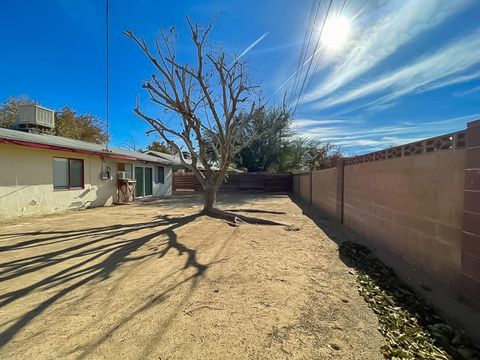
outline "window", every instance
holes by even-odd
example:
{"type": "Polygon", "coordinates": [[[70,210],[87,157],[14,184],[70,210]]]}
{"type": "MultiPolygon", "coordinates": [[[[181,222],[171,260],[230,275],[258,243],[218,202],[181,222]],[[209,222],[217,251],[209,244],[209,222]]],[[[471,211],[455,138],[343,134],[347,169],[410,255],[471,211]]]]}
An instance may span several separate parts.
{"type": "Polygon", "coordinates": [[[133,165],[131,164],[125,164],[125,171],[127,179],[133,179],[133,165]]]}
{"type": "Polygon", "coordinates": [[[126,178],[129,179],[133,179],[133,165],[128,163],[118,163],[118,171],[125,172],[126,178]]]}
{"type": "Polygon", "coordinates": [[[59,158],[53,158],[53,183],[54,189],[67,189],[84,188],[84,165],[83,160],[79,159],[59,158]]]}
{"type": "Polygon", "coordinates": [[[164,183],[164,167],[157,167],[157,183],[165,184],[164,183]]]}

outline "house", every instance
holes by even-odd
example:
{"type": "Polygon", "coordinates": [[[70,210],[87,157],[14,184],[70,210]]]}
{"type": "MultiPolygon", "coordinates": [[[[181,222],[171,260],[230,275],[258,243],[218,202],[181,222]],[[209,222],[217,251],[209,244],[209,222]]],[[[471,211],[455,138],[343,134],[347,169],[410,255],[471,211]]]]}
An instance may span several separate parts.
{"type": "Polygon", "coordinates": [[[137,198],[171,195],[172,190],[172,161],[142,153],[113,147],[106,148],[105,145],[85,142],[47,134],[40,131],[36,133],[0,128],[0,218],[4,218],[30,214],[43,214],[67,210],[110,205],[117,202],[127,202],[137,198]]]}
{"type": "MultiPolygon", "coordinates": [[[[156,151],[151,150],[147,150],[145,153],[152,156],[168,161],[172,164],[173,171],[176,172],[190,171],[189,169],[184,166],[181,162],[180,157],[177,155],[168,154],[156,151]]],[[[191,159],[189,158],[189,154],[185,153],[184,155],[185,161],[189,164],[191,163],[191,159]]],[[[200,171],[205,169],[201,163],[197,163],[197,167],[200,171]]],[[[216,169],[215,167],[212,168],[216,169]]]]}
{"type": "MultiPolygon", "coordinates": [[[[163,160],[168,161],[171,163],[173,171],[176,172],[184,172],[184,171],[188,172],[191,170],[182,164],[179,156],[177,155],[168,154],[156,151],[150,150],[146,150],[145,154],[153,156],[163,160]]],[[[191,163],[190,154],[185,152],[184,154],[185,162],[189,165],[191,163]]],[[[197,164],[197,168],[201,171],[205,170],[204,166],[199,162],[197,164]]],[[[218,167],[214,165],[210,165],[212,170],[218,170],[218,167]]]]}

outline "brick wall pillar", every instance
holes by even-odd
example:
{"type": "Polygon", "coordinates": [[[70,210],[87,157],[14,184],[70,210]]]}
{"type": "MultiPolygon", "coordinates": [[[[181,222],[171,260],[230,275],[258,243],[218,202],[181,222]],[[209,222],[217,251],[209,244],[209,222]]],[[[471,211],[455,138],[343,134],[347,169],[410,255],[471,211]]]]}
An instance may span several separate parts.
{"type": "Polygon", "coordinates": [[[336,208],[336,212],[338,220],[342,223],[343,223],[344,204],[344,159],[338,159],[336,164],[337,176],[337,185],[336,208]]]}
{"type": "Polygon", "coordinates": [[[467,124],[466,143],[466,153],[465,174],[464,197],[463,231],[462,248],[462,265],[460,279],[460,292],[462,300],[469,304],[473,307],[480,311],[480,120],[478,120],[467,124]]]}

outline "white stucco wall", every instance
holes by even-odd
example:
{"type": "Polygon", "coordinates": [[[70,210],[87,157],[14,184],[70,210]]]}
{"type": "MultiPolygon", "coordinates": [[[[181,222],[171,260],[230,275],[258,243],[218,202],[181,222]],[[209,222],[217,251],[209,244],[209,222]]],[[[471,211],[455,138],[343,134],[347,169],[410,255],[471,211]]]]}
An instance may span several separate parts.
{"type": "MultiPolygon", "coordinates": [[[[91,207],[108,206],[117,200],[117,160],[92,155],[39,149],[7,144],[0,144],[0,218],[5,218],[26,215],[44,214],[91,207]],[[84,189],[67,189],[57,190],[53,188],[53,157],[84,159],[84,189]],[[107,180],[101,180],[100,173],[107,170],[108,167],[112,176],[107,180]]],[[[128,162],[136,166],[153,167],[153,196],[167,196],[172,194],[172,171],[171,167],[165,167],[165,180],[163,184],[157,183],[156,164],[118,160],[122,162],[128,162]]]]}
{"type": "MultiPolygon", "coordinates": [[[[152,192],[153,192],[152,196],[156,197],[163,196],[168,196],[172,194],[172,167],[164,167],[164,184],[157,182],[157,166],[161,165],[147,163],[147,164],[140,162],[133,162],[134,167],[149,167],[153,169],[153,185],[152,192]]],[[[135,174],[135,169],[134,172],[135,174]]]]}
{"type": "Polygon", "coordinates": [[[156,169],[154,169],[153,194],[153,196],[168,196],[172,194],[172,168],[168,167],[164,167],[164,183],[157,183],[156,169]]]}
{"type": "MultiPolygon", "coordinates": [[[[99,179],[102,168],[102,161],[100,157],[74,153],[37,149],[13,145],[0,144],[0,218],[4,218],[25,215],[42,214],[81,208],[111,205],[116,194],[116,179],[104,180],[99,179]],[[54,190],[53,185],[53,157],[63,157],[84,159],[84,188],[72,190],[54,190]]],[[[107,158],[103,164],[103,169],[109,167],[114,175],[116,171],[115,161],[107,158]]]]}

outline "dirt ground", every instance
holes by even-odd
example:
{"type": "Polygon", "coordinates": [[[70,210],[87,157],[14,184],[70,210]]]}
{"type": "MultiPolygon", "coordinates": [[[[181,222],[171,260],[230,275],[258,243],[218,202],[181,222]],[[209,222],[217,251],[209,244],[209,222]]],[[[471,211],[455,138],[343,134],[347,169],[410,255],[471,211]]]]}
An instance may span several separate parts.
{"type": "Polygon", "coordinates": [[[276,359],[383,359],[380,350],[384,340],[377,330],[377,319],[357,292],[354,275],[338,256],[338,246],[286,195],[221,195],[219,203],[223,209],[254,209],[259,213],[243,213],[283,222],[298,227],[299,231],[289,231],[280,226],[248,225],[233,227],[221,220],[197,216],[201,199],[194,195],[177,196],[147,203],[89,210],[0,223],[0,359],[31,359],[276,359]]]}

